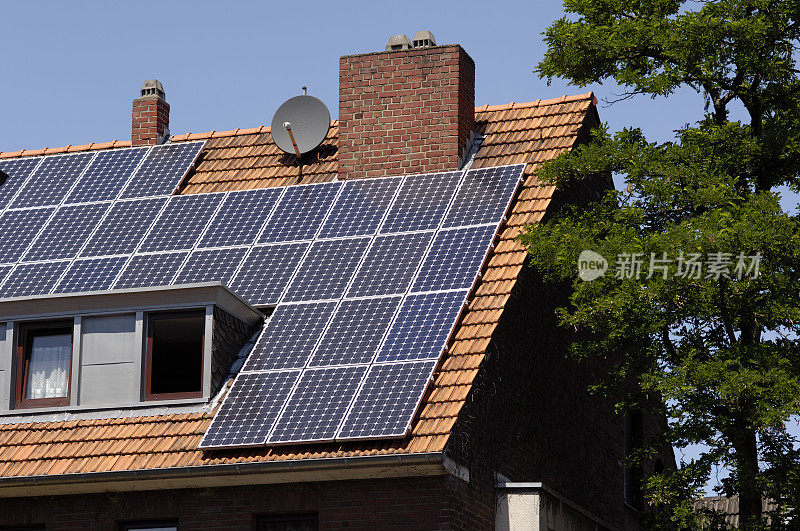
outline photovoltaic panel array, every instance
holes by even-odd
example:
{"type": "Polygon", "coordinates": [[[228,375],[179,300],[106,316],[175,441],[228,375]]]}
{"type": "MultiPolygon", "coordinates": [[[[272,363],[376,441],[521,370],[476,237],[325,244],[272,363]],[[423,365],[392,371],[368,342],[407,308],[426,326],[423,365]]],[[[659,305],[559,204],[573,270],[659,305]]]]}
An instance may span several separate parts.
{"type": "Polygon", "coordinates": [[[28,157],[30,158],[12,159],[0,159],[0,171],[7,175],[7,180],[0,185],[0,210],[6,207],[11,201],[41,161],[43,157],[28,157]]]}
{"type": "MultiPolygon", "coordinates": [[[[297,238],[313,239],[287,286],[281,280],[282,295],[271,294],[279,305],[265,325],[240,374],[259,375],[301,371],[279,412],[271,419],[259,419],[258,437],[249,426],[232,420],[239,410],[244,418],[260,398],[242,391],[224,400],[225,415],[216,417],[200,446],[206,448],[269,445],[354,439],[402,437],[407,434],[429,382],[449,339],[522,175],[522,165],[492,175],[505,181],[484,189],[501,191],[483,195],[472,190],[476,186],[472,171],[369,180],[370,187],[346,181],[327,214],[318,212],[311,223],[323,226],[312,238],[313,229],[295,232],[297,238]],[[470,205],[492,211],[483,218],[469,217],[470,205]],[[445,229],[445,219],[467,223],[445,229]],[[378,201],[364,201],[366,190],[378,201]],[[216,433],[225,433],[224,442],[216,433]]],[[[234,290],[241,294],[259,281],[259,259],[254,259],[253,251],[271,246],[255,245],[234,279],[234,290]]],[[[270,229],[271,234],[287,233],[280,227],[270,229]]],[[[256,288],[255,293],[263,292],[270,282],[256,288]]],[[[477,181],[483,184],[486,171],[482,171],[477,181]]],[[[232,389],[239,389],[238,378],[232,389]]]]}
{"type": "Polygon", "coordinates": [[[14,187],[0,188],[6,205],[0,204],[0,297],[18,297],[51,293],[68,293],[220,281],[252,304],[276,307],[200,445],[211,448],[404,436],[407,432],[521,177],[522,166],[170,197],[200,152],[203,143],[178,143],[152,147],[45,157],[12,166],[14,187]]]}

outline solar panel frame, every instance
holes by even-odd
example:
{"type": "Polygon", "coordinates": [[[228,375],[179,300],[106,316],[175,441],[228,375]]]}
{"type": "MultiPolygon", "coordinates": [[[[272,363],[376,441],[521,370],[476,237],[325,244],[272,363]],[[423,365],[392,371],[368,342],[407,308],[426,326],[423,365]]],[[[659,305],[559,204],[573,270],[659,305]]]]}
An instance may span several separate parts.
{"type": "Polygon", "coordinates": [[[286,188],[263,188],[254,190],[234,191],[228,192],[220,207],[208,225],[204,234],[198,243],[199,247],[205,248],[242,245],[252,245],[256,240],[264,226],[268,222],[286,188]]]}
{"type": "Polygon", "coordinates": [[[47,156],[31,175],[10,205],[11,208],[25,208],[60,205],[77,183],[92,160],[96,156],[96,152],[80,152],[67,154],[47,156]]]}
{"type": "Polygon", "coordinates": [[[68,204],[104,201],[117,199],[140,165],[151,148],[147,146],[99,151],[79,180],[66,197],[63,203],[68,204]]]}
{"type": "Polygon", "coordinates": [[[268,319],[255,345],[244,364],[242,371],[280,370],[294,368],[300,369],[306,366],[326,328],[337,306],[337,302],[330,301],[326,302],[317,302],[279,305],[268,319]]]}
{"type": "Polygon", "coordinates": [[[346,367],[328,367],[307,369],[301,374],[273,427],[265,443],[276,445],[298,443],[332,441],[366,371],[368,366],[348,366],[346,367]]]}
{"type": "Polygon", "coordinates": [[[318,240],[313,242],[281,300],[287,302],[296,302],[314,300],[336,299],[343,296],[371,241],[371,237],[356,237],[337,240],[318,240]]]}
{"type": "Polygon", "coordinates": [[[404,177],[383,177],[385,178],[352,180],[345,183],[319,233],[317,238],[337,238],[341,237],[371,235],[375,233],[385,217],[397,194],[403,181],[404,177]]]}
{"type": "Polygon", "coordinates": [[[6,210],[0,217],[0,226],[4,228],[0,233],[0,263],[15,263],[25,254],[55,211],[56,207],[48,207],[44,208],[15,210],[6,210]]]}
{"type": "Polygon", "coordinates": [[[26,157],[22,158],[0,159],[0,170],[8,175],[8,179],[0,187],[0,210],[5,209],[15,198],[17,194],[24,186],[27,181],[41,163],[44,157],[26,157]]]}
{"type": "Polygon", "coordinates": [[[191,195],[170,196],[169,201],[147,233],[137,251],[142,252],[149,252],[191,250],[197,244],[211,220],[219,208],[224,198],[224,194],[189,194],[191,195]]]}
{"type": "Polygon", "coordinates": [[[437,360],[423,360],[397,363],[372,364],[365,375],[345,417],[342,421],[335,437],[336,441],[399,438],[407,436],[411,429],[412,422],[421,406],[425,391],[432,380],[433,374],[437,366],[437,360]],[[384,418],[387,412],[391,414],[389,419],[384,420],[387,425],[381,426],[375,424],[376,419],[384,418]],[[368,428],[364,426],[358,429],[367,420],[373,425],[368,428]],[[369,386],[372,381],[375,385],[369,386]]]}
{"type": "Polygon", "coordinates": [[[462,289],[471,287],[479,274],[496,235],[498,225],[486,225],[482,226],[447,229],[438,232],[412,284],[411,292],[419,292],[452,289],[462,289]]]}
{"type": "Polygon", "coordinates": [[[442,224],[443,228],[466,226],[491,223],[496,225],[501,222],[508,208],[510,201],[522,183],[525,164],[516,165],[471,169],[467,171],[442,224]]]}
{"type": "Polygon", "coordinates": [[[270,218],[256,240],[260,244],[314,239],[325,221],[332,206],[343,189],[341,181],[287,187],[270,218]]]}
{"type": "Polygon", "coordinates": [[[124,254],[131,254],[140,246],[155,220],[169,201],[166,197],[117,201],[113,204],[92,235],[88,238],[86,244],[78,255],[85,257],[124,254]]]}
{"type": "Polygon", "coordinates": [[[55,260],[75,257],[80,251],[111,205],[107,203],[93,203],[63,206],[57,209],[44,226],[29,247],[21,260],[25,261],[32,261],[55,260]]]}
{"type": "Polygon", "coordinates": [[[437,228],[443,219],[463,177],[463,171],[454,171],[406,176],[400,189],[379,230],[379,234],[385,234],[426,230],[437,228]]]}
{"type": "Polygon", "coordinates": [[[260,446],[264,444],[300,374],[299,369],[290,371],[252,372],[240,372],[235,379],[228,396],[247,398],[238,400],[225,400],[206,431],[198,448],[214,448],[260,446]],[[231,424],[231,417],[243,417],[242,422],[232,423],[239,429],[232,431],[228,428],[231,424]]]}
{"type": "Polygon", "coordinates": [[[121,192],[119,198],[136,198],[149,197],[172,194],[191,170],[205,145],[205,141],[197,142],[172,142],[152,147],[143,160],[141,164],[121,192]]]}
{"type": "Polygon", "coordinates": [[[300,266],[310,246],[309,242],[290,242],[281,244],[257,245],[252,247],[231,280],[231,289],[253,305],[269,305],[278,304],[297,270],[300,266]],[[275,264],[287,264],[287,269],[281,270],[275,264]]]}

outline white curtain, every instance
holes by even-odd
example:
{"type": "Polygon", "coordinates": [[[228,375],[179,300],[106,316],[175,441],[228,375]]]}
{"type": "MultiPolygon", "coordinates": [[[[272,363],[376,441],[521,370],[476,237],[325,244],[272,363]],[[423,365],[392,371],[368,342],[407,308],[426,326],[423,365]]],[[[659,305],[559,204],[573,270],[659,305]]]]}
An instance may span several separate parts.
{"type": "Polygon", "coordinates": [[[35,399],[63,397],[67,397],[68,373],[70,367],[71,345],[71,337],[67,335],[49,335],[47,336],[34,336],[31,348],[28,375],[26,398],[35,399]]]}

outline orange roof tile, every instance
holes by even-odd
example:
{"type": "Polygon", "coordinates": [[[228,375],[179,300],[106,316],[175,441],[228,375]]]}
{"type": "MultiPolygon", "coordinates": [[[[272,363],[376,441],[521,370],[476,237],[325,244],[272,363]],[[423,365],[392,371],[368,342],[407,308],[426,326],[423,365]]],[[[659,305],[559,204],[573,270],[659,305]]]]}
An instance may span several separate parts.
{"type": "MultiPolygon", "coordinates": [[[[476,168],[525,163],[525,180],[505,225],[500,230],[479,282],[461,319],[410,435],[405,439],[304,445],[203,452],[196,448],[213,415],[209,413],[198,413],[57,422],[0,425],[0,477],[111,471],[318,458],[434,452],[442,452],[469,392],[525,258],[525,249],[514,239],[525,224],[541,221],[555,189],[539,182],[534,174],[540,164],[573,147],[596,101],[592,93],[546,100],[476,108],[476,129],[484,138],[472,165],[476,168]]],[[[338,124],[335,120],[319,152],[298,165],[295,157],[279,151],[273,143],[267,127],[174,136],[172,142],[207,139],[207,144],[194,170],[183,184],[182,194],[273,186],[334,180],[337,170],[337,144],[338,124]]],[[[130,142],[117,142],[0,154],[2,158],[128,146],[130,142]]]]}

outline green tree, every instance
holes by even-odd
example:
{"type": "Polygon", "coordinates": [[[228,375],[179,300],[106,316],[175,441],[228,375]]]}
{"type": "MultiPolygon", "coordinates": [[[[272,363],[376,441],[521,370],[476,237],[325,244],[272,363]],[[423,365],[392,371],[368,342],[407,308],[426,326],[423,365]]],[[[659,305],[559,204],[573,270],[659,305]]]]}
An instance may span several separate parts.
{"type": "Polygon", "coordinates": [[[564,189],[596,181],[596,176],[616,174],[626,181],[626,191],[609,190],[602,199],[584,208],[565,208],[548,222],[528,228],[520,239],[528,246],[531,263],[550,280],[572,282],[570,304],[559,312],[563,325],[577,331],[573,352],[577,357],[616,357],[606,386],[627,389],[618,409],[649,408],[666,415],[670,426],[659,442],[681,447],[699,442],[709,450],[679,470],[668,470],[645,479],[648,499],[674,527],[690,528],[699,524],[690,502],[704,487],[715,464],[732,470],[720,489],[725,495],[739,494],[742,529],[766,527],[761,514],[761,495],[775,499],[788,525],[798,526],[800,459],[784,423],[800,411],[800,219],[780,207],[778,190],[783,186],[800,191],[800,80],[796,63],[800,33],[800,0],[564,0],[567,16],[553,23],[544,34],[549,49],[535,71],[546,78],[560,77],[579,87],[612,79],[625,90],[622,99],[640,95],[669,97],[675,90],[691,87],[705,103],[705,111],[692,125],[677,124],[674,142],[650,143],[639,129],[627,129],[612,135],[605,126],[593,132],[593,141],[543,166],[538,175],[564,189]],[[595,250],[611,261],[609,273],[591,282],[577,279],[578,254],[585,249],[595,250]],[[738,105],[746,119],[733,121],[728,111],[738,105]],[[632,273],[641,259],[643,276],[611,273],[632,273]],[[760,259],[758,276],[749,268],[757,255],[760,259]],[[692,266],[701,258],[700,276],[692,266]]]}

